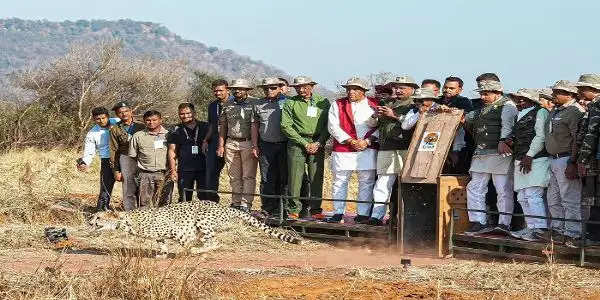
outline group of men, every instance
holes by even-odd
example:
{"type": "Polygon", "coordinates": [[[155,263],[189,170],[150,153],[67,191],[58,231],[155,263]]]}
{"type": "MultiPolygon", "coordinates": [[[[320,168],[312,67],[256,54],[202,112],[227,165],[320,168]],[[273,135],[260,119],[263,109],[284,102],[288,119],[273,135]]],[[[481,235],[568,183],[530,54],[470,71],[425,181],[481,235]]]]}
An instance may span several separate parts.
{"type": "MultiPolygon", "coordinates": [[[[124,209],[165,203],[164,195],[156,195],[157,190],[168,190],[169,181],[178,182],[181,200],[191,198],[191,192],[182,193],[184,189],[218,190],[219,178],[222,168],[227,165],[232,195],[231,206],[249,212],[254,198],[257,168],[260,172],[261,209],[268,217],[307,218],[336,222],[344,221],[346,201],[334,201],[334,214],[325,218],[321,206],[326,142],[332,137],[331,169],[333,199],[346,199],[351,174],[356,171],[359,180],[356,222],[382,226],[388,200],[399,191],[397,175],[401,172],[417,120],[426,114],[449,109],[463,110],[465,115],[457,132],[444,169],[445,173],[468,173],[472,176],[467,188],[470,227],[466,234],[497,232],[526,240],[551,239],[575,246],[583,236],[580,222],[555,220],[549,223],[544,217],[579,220],[589,217],[589,209],[600,193],[597,165],[600,124],[600,74],[583,74],[576,83],[560,80],[549,89],[521,89],[513,93],[505,93],[499,77],[492,73],[485,73],[477,77],[479,100],[462,97],[463,81],[454,75],[446,78],[443,84],[433,79],[423,80],[420,87],[411,76],[398,76],[375,91],[375,97],[366,96],[370,88],[364,80],[354,77],[344,84],[346,96],[332,102],[314,92],[316,82],[306,76],[297,76],[290,85],[284,78],[265,78],[255,87],[262,90],[264,97],[259,99],[248,95],[254,89],[246,79],[216,80],[212,86],[216,99],[207,108],[208,122],[197,121],[193,104],[183,103],[178,108],[181,123],[169,133],[163,128],[160,113],[151,110],[144,114],[144,124],[133,121],[131,108],[122,101],[113,108],[120,121],[112,125],[105,108],[94,109],[92,113],[97,124],[88,134],[81,167],[89,164],[95,146],[102,158],[100,208],[107,208],[114,180],[123,181],[124,209]],[[510,231],[515,192],[526,217],[524,230],[510,231]],[[500,215],[496,226],[489,222],[488,208],[490,196],[494,197],[500,215]],[[297,95],[288,97],[288,87],[294,87],[297,95]],[[279,195],[286,195],[281,204],[279,195]]],[[[200,199],[219,200],[217,193],[197,193],[200,199]]]]}

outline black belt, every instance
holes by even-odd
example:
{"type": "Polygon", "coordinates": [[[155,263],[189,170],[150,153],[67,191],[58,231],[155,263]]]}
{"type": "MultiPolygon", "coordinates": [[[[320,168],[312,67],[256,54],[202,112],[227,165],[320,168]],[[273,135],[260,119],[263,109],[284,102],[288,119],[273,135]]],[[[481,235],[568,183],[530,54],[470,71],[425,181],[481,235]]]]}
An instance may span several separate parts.
{"type": "Polygon", "coordinates": [[[229,139],[240,142],[249,141],[251,141],[251,138],[242,138],[228,137],[228,139],[229,139]]]}
{"type": "Polygon", "coordinates": [[[571,156],[571,153],[569,152],[561,152],[563,153],[553,154],[549,154],[550,157],[557,159],[559,158],[571,156]]]}
{"type": "Polygon", "coordinates": [[[138,169],[139,172],[144,173],[156,173],[165,174],[166,172],[166,170],[150,171],[145,170],[141,169],[138,169]]]}
{"type": "Polygon", "coordinates": [[[261,143],[276,144],[286,144],[287,142],[288,141],[273,142],[265,141],[261,139],[260,141],[261,143]]]}

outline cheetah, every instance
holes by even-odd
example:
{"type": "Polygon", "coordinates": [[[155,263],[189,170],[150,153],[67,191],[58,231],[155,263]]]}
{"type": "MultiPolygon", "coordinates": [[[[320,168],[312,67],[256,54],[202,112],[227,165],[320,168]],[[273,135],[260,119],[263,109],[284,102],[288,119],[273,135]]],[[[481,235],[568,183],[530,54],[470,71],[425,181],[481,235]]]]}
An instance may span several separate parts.
{"type": "Polygon", "coordinates": [[[88,224],[100,230],[120,230],[139,237],[156,240],[160,244],[161,252],[157,257],[166,257],[168,250],[165,240],[173,240],[177,242],[185,249],[194,254],[206,252],[218,247],[214,239],[215,229],[223,226],[235,220],[240,219],[248,225],[258,228],[270,236],[289,243],[301,244],[302,240],[298,237],[287,233],[281,233],[266,225],[247,213],[230,207],[226,207],[211,201],[192,201],[167,205],[163,207],[142,209],[127,212],[115,211],[105,211],[93,214],[88,220],[88,224]],[[202,248],[191,247],[198,241],[202,244],[202,248]]]}

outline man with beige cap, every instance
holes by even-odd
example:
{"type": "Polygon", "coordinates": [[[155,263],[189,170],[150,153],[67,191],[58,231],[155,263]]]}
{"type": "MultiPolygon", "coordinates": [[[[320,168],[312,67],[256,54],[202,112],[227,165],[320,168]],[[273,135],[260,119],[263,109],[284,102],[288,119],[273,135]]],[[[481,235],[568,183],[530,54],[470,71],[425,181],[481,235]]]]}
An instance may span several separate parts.
{"type": "Polygon", "coordinates": [[[315,219],[323,219],[321,200],[313,200],[303,203],[299,200],[305,168],[308,168],[309,193],[310,197],[322,198],[324,167],[324,147],[329,135],[327,128],[327,118],[330,105],[329,100],[313,92],[314,87],[317,83],[307,76],[297,76],[291,86],[295,88],[298,95],[290,98],[283,104],[281,123],[281,131],[288,139],[287,147],[288,171],[288,184],[289,194],[292,198],[287,203],[288,217],[292,219],[298,219],[302,210],[302,217],[311,217],[315,219]]]}
{"type": "Polygon", "coordinates": [[[377,125],[379,132],[379,142],[380,146],[377,157],[377,179],[373,191],[374,205],[370,216],[356,216],[365,219],[357,221],[378,226],[383,225],[383,219],[386,213],[386,205],[381,203],[389,201],[392,196],[395,196],[392,201],[393,205],[390,212],[394,214],[393,210],[397,209],[396,203],[397,193],[401,193],[400,184],[396,179],[403,167],[403,161],[408,149],[414,131],[413,127],[402,127],[402,123],[405,119],[408,113],[417,109],[412,97],[415,91],[419,86],[412,77],[405,75],[397,77],[392,81],[387,84],[392,89],[392,98],[384,100],[376,108],[376,114],[372,117],[377,125]]]}
{"type": "MultiPolygon", "coordinates": [[[[251,129],[252,111],[255,98],[248,98],[248,92],[253,89],[250,85],[249,81],[245,79],[233,79],[228,88],[233,91],[234,99],[223,104],[222,113],[219,119],[219,142],[217,150],[217,155],[221,157],[224,156],[230,179],[231,188],[233,193],[254,194],[256,185],[257,158],[254,156],[251,138],[251,129]]],[[[251,208],[254,196],[248,195],[233,194],[231,200],[232,207],[248,212],[251,208]]]]}
{"type": "MultiPolygon", "coordinates": [[[[581,193],[582,185],[577,173],[577,151],[576,138],[580,120],[584,114],[584,110],[577,102],[578,89],[572,83],[566,80],[559,80],[552,87],[553,95],[556,106],[550,114],[550,118],[546,130],[546,150],[550,154],[551,174],[547,195],[548,207],[552,218],[561,218],[581,220],[581,193]]],[[[582,228],[579,222],[565,222],[557,220],[552,220],[552,235],[549,231],[539,237],[545,240],[552,238],[555,242],[564,243],[568,246],[576,246],[581,235],[582,228]]]]}
{"type": "MultiPolygon", "coordinates": [[[[511,135],[507,138],[506,143],[511,146],[514,159],[514,189],[517,193],[517,199],[525,215],[546,217],[546,208],[543,197],[544,190],[548,185],[550,177],[550,169],[549,156],[545,149],[545,126],[548,119],[549,113],[542,105],[539,99],[539,91],[532,89],[520,89],[516,92],[510,94],[516,102],[519,112],[511,135]]],[[[512,237],[529,241],[535,241],[539,239],[536,235],[547,229],[547,219],[525,217],[526,228],[509,232],[512,237]]]]}
{"type": "MultiPolygon", "coordinates": [[[[366,217],[370,215],[369,211],[372,204],[367,202],[373,201],[373,187],[375,182],[376,174],[377,144],[376,146],[377,128],[369,126],[368,121],[375,112],[378,102],[377,98],[367,97],[365,93],[369,90],[367,83],[360,78],[354,77],[341,86],[346,89],[347,96],[336,100],[332,105],[329,111],[328,124],[328,130],[334,139],[331,157],[331,167],[333,176],[332,189],[332,199],[347,199],[348,185],[353,172],[356,171],[358,176],[358,200],[366,202],[357,204],[357,215],[366,217]]],[[[327,221],[335,223],[342,222],[347,202],[339,201],[334,201],[334,215],[327,221]]]]}
{"type": "Polygon", "coordinates": [[[578,137],[579,148],[578,165],[579,175],[581,176],[583,185],[582,190],[582,217],[588,220],[591,206],[600,204],[600,179],[598,167],[598,159],[600,159],[598,148],[600,133],[600,74],[582,74],[576,84],[580,98],[588,102],[586,116],[580,127],[578,137]]]}
{"type": "MultiPolygon", "coordinates": [[[[287,99],[282,92],[282,88],[286,84],[278,78],[270,77],[262,80],[260,85],[256,86],[262,89],[265,96],[263,99],[258,100],[254,106],[252,116],[252,140],[254,156],[259,160],[260,171],[261,175],[260,188],[260,193],[267,195],[282,195],[286,194],[287,176],[287,138],[281,131],[281,114],[283,105],[287,99]]],[[[280,212],[279,198],[262,197],[261,202],[261,209],[270,216],[278,216],[280,212]]]]}
{"type": "MultiPolygon", "coordinates": [[[[488,183],[491,178],[497,193],[497,207],[499,212],[512,213],[514,207],[512,169],[512,159],[510,147],[506,144],[506,140],[512,132],[515,120],[518,113],[516,106],[509,98],[503,94],[503,86],[499,81],[489,80],[478,81],[478,90],[482,101],[483,107],[467,114],[465,118],[465,127],[474,137],[475,149],[470,169],[471,179],[467,186],[467,208],[478,210],[486,210],[486,195],[488,191],[488,183]]],[[[500,233],[509,234],[511,222],[511,215],[500,215],[498,224],[495,228],[488,224],[486,213],[482,212],[468,211],[471,227],[464,233],[473,235],[479,233],[486,233],[494,231],[500,233]]]]}

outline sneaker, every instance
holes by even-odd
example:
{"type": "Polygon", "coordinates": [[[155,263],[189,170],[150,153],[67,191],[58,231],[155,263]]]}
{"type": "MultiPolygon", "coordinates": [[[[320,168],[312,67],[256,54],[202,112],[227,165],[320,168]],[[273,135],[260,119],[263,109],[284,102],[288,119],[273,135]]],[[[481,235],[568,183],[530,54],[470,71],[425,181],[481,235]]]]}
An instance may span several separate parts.
{"type": "Polygon", "coordinates": [[[299,214],[297,213],[289,213],[287,217],[288,220],[299,220],[300,218],[299,214]]]}
{"type": "Polygon", "coordinates": [[[507,225],[501,224],[499,224],[492,228],[493,233],[501,234],[506,235],[510,235],[510,227],[507,225]]]}
{"type": "Polygon", "coordinates": [[[580,238],[576,238],[567,236],[566,235],[564,244],[566,247],[573,248],[577,248],[581,247],[581,240],[580,238]]]}
{"type": "Polygon", "coordinates": [[[534,229],[526,229],[526,232],[521,235],[520,239],[527,241],[533,242],[541,240],[537,237],[536,230],[534,229]]]}
{"type": "Polygon", "coordinates": [[[520,238],[530,230],[527,228],[522,229],[517,231],[510,231],[509,234],[512,237],[518,239],[522,239],[520,238]]]}
{"type": "Polygon", "coordinates": [[[370,217],[366,223],[367,225],[376,226],[383,226],[383,221],[377,218],[375,218],[371,217],[371,219],[370,217]]]}
{"type": "Polygon", "coordinates": [[[470,227],[463,233],[466,235],[472,236],[477,234],[483,229],[487,226],[478,222],[470,222],[470,227]]]}
{"type": "Polygon", "coordinates": [[[326,222],[331,223],[342,223],[344,215],[342,214],[334,214],[333,216],[325,219],[326,222]]]}
{"type": "Polygon", "coordinates": [[[360,215],[356,215],[353,220],[354,220],[355,223],[360,224],[367,224],[367,223],[370,219],[370,217],[368,216],[360,215]]]}

